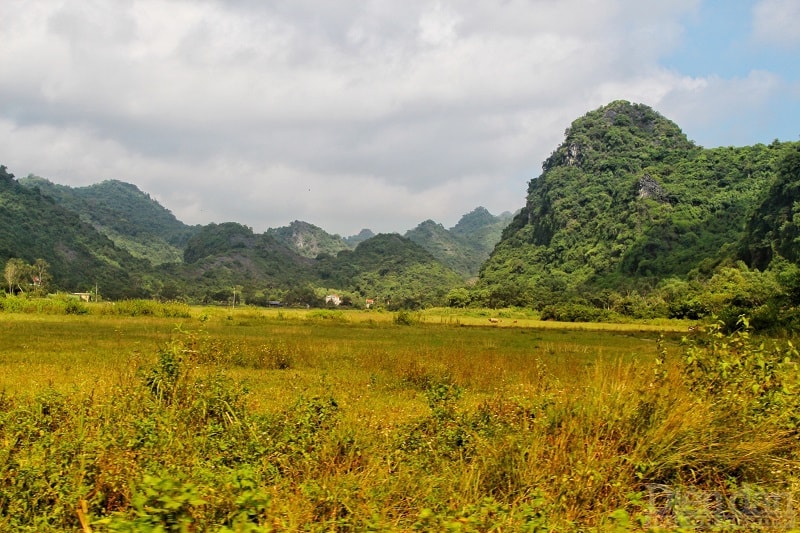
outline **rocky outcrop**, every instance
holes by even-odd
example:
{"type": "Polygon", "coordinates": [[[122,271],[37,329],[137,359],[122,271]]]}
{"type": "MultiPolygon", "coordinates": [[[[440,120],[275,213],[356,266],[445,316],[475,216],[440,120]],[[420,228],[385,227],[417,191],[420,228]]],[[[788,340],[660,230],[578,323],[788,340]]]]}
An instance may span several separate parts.
{"type": "Polygon", "coordinates": [[[641,199],[651,199],[661,203],[671,203],[671,199],[661,186],[651,175],[646,173],[638,180],[638,197],[641,199]]]}

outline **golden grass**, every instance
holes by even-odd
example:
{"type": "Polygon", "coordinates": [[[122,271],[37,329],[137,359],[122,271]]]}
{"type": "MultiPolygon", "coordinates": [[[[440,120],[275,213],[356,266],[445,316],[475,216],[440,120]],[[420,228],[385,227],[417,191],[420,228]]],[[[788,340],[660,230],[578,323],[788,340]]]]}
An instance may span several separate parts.
{"type": "MultiPolygon", "coordinates": [[[[130,486],[155,469],[168,482],[190,479],[219,510],[234,506],[228,485],[239,467],[257,472],[257,489],[271,498],[269,513],[279,529],[334,529],[339,519],[358,529],[374,518],[383,530],[508,530],[540,517],[547,530],[585,530],[613,525],[608,516],[621,510],[654,520],[660,509],[648,509],[631,496],[650,485],[705,490],[737,491],[744,482],[795,484],[796,446],[766,426],[743,430],[734,413],[722,413],[712,404],[689,394],[674,362],[660,378],[654,363],[661,349],[675,362],[685,324],[566,324],[540,322],[512,310],[487,325],[488,317],[432,311],[418,314],[412,327],[395,324],[393,313],[337,311],[193,308],[189,318],[22,315],[0,314],[0,388],[8,398],[35,398],[30,405],[42,405],[50,391],[64,392],[66,406],[86,408],[86,419],[53,419],[48,410],[58,411],[58,396],[33,424],[49,423],[79,448],[90,441],[99,485],[116,499],[115,507],[93,495],[83,518],[117,510],[130,511],[130,486]],[[154,400],[142,377],[159,365],[159,352],[191,353],[182,405],[154,400]],[[230,378],[217,392],[224,396],[246,386],[246,410],[228,406],[217,422],[186,413],[214,409],[213,379],[230,378]],[[335,423],[313,421],[332,401],[336,404],[335,423]],[[490,520],[492,526],[466,525],[465,518],[490,520]]],[[[65,460],[64,465],[79,479],[85,470],[65,460]]],[[[676,526],[676,513],[658,518],[667,526],[676,526]]],[[[39,434],[31,433],[31,450],[41,445],[39,434]]],[[[16,477],[0,475],[6,486],[16,486],[16,477]]],[[[199,520],[204,509],[185,510],[199,520]]]]}
{"type": "Polygon", "coordinates": [[[418,326],[394,326],[394,314],[380,311],[329,311],[325,310],[193,308],[191,319],[84,315],[72,316],[0,314],[0,389],[13,394],[30,394],[47,387],[65,391],[93,391],[100,394],[133,366],[152,363],[160,348],[175,338],[182,338],[190,332],[200,338],[215,339],[221,351],[240,353],[245,360],[272,343],[283,343],[292,358],[292,368],[284,371],[233,366],[226,371],[232,377],[245,382],[251,391],[250,402],[258,410],[276,409],[300,396],[334,394],[356,418],[394,421],[417,416],[425,407],[419,391],[397,388],[412,370],[438,376],[446,374],[471,390],[470,401],[476,403],[488,395],[525,391],[546,372],[554,379],[568,381],[597,359],[654,357],[657,332],[673,332],[677,327],[616,325],[599,325],[563,324],[519,319],[513,327],[485,325],[480,319],[450,314],[453,320],[443,324],[437,314],[422,314],[418,326]]]}

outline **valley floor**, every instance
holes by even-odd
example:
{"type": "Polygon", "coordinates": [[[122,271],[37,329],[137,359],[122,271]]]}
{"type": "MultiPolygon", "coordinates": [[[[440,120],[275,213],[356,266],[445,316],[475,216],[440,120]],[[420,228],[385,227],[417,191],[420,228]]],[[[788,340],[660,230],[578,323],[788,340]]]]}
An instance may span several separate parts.
{"type": "Polygon", "coordinates": [[[176,316],[120,316],[93,310],[76,316],[0,312],[0,529],[27,531],[132,531],[195,530],[226,531],[432,531],[695,530],[784,530],[794,526],[799,485],[796,419],[797,352],[785,341],[752,340],[745,332],[726,337],[712,326],[689,333],[687,323],[602,325],[541,323],[519,311],[433,311],[417,314],[363,312],[190,308],[176,316]]]}

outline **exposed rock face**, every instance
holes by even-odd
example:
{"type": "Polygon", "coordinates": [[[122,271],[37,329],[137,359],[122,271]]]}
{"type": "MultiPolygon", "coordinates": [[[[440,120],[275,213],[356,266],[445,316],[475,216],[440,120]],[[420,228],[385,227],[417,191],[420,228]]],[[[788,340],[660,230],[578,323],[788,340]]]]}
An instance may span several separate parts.
{"type": "Polygon", "coordinates": [[[568,166],[574,166],[579,164],[581,155],[580,148],[577,144],[573,143],[567,147],[567,153],[565,159],[565,164],[568,166]]]}
{"type": "Polygon", "coordinates": [[[651,175],[646,173],[639,179],[638,186],[638,198],[643,199],[649,198],[661,203],[670,203],[670,198],[660,185],[651,175]]]}
{"type": "Polygon", "coordinates": [[[349,249],[348,244],[338,235],[329,234],[317,226],[303,221],[296,220],[284,227],[267,229],[267,233],[275,238],[304,257],[312,259],[323,253],[334,255],[340,251],[349,249]]]}

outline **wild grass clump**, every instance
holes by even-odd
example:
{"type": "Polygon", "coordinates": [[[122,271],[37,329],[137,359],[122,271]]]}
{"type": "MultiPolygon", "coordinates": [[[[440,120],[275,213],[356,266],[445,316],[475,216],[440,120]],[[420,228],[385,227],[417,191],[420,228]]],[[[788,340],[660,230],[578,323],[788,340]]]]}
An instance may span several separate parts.
{"type": "Polygon", "coordinates": [[[346,315],[343,311],[332,309],[317,309],[310,311],[306,314],[306,318],[310,320],[324,321],[345,322],[349,321],[346,315]]]}
{"type": "Polygon", "coordinates": [[[393,320],[394,324],[398,325],[407,326],[411,326],[420,323],[422,315],[418,312],[413,312],[406,310],[399,310],[394,316],[393,320]]]}
{"type": "Polygon", "coordinates": [[[270,338],[258,344],[245,343],[235,339],[216,339],[203,330],[196,332],[183,332],[185,336],[185,350],[192,355],[193,360],[201,364],[209,364],[221,367],[229,366],[253,369],[284,370],[296,367],[297,357],[295,352],[283,338],[270,338]]]}
{"type": "Polygon", "coordinates": [[[189,305],[181,302],[161,302],[154,300],[136,299],[99,304],[91,307],[93,314],[117,316],[142,317],[183,318],[191,318],[191,311],[189,305]]]}
{"type": "Polygon", "coordinates": [[[89,307],[76,296],[64,294],[57,294],[46,298],[36,297],[5,295],[5,297],[0,297],[0,311],[8,313],[43,314],[50,315],[80,315],[89,313],[89,307]]]}
{"type": "Polygon", "coordinates": [[[438,387],[457,387],[452,371],[442,364],[428,365],[418,360],[411,360],[404,364],[399,371],[399,380],[402,385],[421,391],[425,392],[438,387]]]}

